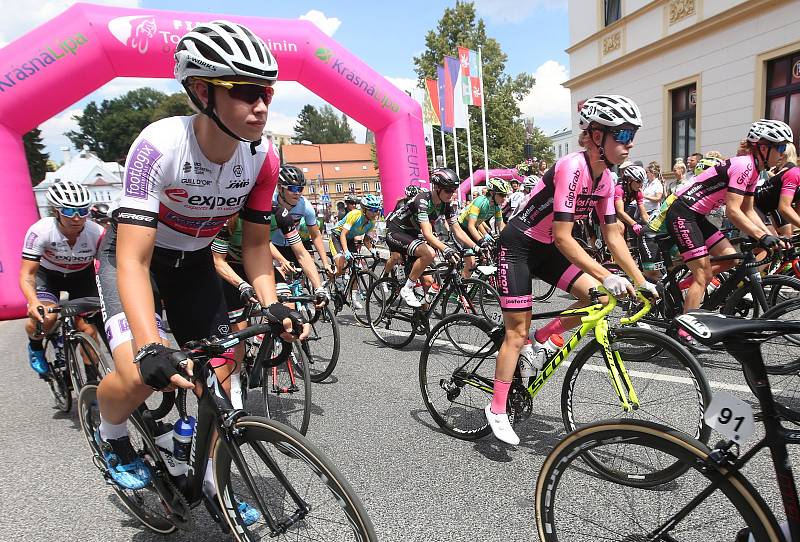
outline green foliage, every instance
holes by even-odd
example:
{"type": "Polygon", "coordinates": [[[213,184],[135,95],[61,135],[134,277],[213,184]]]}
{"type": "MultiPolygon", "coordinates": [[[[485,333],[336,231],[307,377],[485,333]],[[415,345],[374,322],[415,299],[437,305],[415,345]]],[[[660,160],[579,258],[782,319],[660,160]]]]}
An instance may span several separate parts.
{"type": "Polygon", "coordinates": [[[23,137],[24,147],[30,175],[33,187],[43,180],[48,169],[47,167],[49,155],[43,152],[45,147],[42,140],[40,129],[36,128],[27,133],[23,137]]]}
{"type": "Polygon", "coordinates": [[[297,123],[294,128],[295,135],[294,140],[298,142],[306,140],[316,144],[345,143],[353,142],[354,138],[352,131],[347,121],[347,117],[343,113],[340,118],[330,105],[324,105],[318,109],[310,104],[303,107],[298,117],[297,123]]]}
{"type": "MultiPolygon", "coordinates": [[[[457,2],[455,7],[446,9],[436,28],[426,33],[426,50],[419,56],[413,59],[420,86],[424,84],[426,78],[436,79],[436,67],[441,64],[445,55],[456,57],[460,46],[476,50],[482,45],[484,91],[487,131],[487,145],[491,167],[510,167],[524,159],[525,127],[518,104],[535,83],[532,74],[522,73],[512,76],[505,73],[506,56],[496,39],[487,36],[484,21],[476,17],[474,4],[470,2],[457,2]]],[[[484,166],[480,108],[470,107],[470,131],[473,148],[473,168],[477,170],[484,166]]],[[[459,148],[460,172],[462,179],[470,174],[467,170],[467,153],[464,130],[459,135],[459,148]]],[[[453,158],[452,135],[446,134],[446,153],[448,165],[452,166],[453,158]]],[[[434,126],[437,155],[442,153],[438,129],[434,126]]]]}
{"type": "Polygon", "coordinates": [[[102,101],[99,105],[93,101],[88,104],[81,115],[74,117],[80,128],[66,134],[77,150],[87,146],[104,161],[124,161],[133,141],[145,127],[154,121],[168,116],[192,114],[184,93],[168,95],[154,89],[147,87],[130,91],[117,98],[102,101]]]}
{"type": "Polygon", "coordinates": [[[550,138],[543,133],[538,127],[533,127],[533,130],[529,136],[528,142],[533,146],[533,156],[539,160],[544,159],[548,164],[552,164],[555,160],[555,154],[552,147],[553,144],[550,138]]]}

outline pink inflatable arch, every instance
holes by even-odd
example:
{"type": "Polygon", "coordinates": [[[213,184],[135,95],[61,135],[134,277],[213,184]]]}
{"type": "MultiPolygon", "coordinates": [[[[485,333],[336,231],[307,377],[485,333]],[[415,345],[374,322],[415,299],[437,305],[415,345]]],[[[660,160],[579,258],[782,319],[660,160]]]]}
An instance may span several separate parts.
{"type": "Polygon", "coordinates": [[[427,157],[424,142],[420,107],[415,101],[307,21],[118,8],[86,4],[76,4],[63,13],[0,50],[0,152],[3,156],[4,208],[13,211],[0,214],[0,320],[25,316],[25,302],[17,285],[22,241],[27,228],[38,218],[21,136],[116,77],[173,78],[173,52],[179,38],[198,23],[222,18],[245,24],[263,38],[278,60],[280,80],[296,81],[374,132],[386,208],[392,208],[412,179],[428,179],[427,157]]]}
{"type": "MultiPolygon", "coordinates": [[[[459,191],[462,198],[469,194],[470,194],[471,184],[471,179],[476,187],[480,184],[486,182],[486,170],[481,169],[474,172],[471,176],[466,178],[460,186],[459,191]]],[[[516,169],[490,169],[488,177],[497,177],[506,180],[516,179],[521,182],[524,180],[524,176],[520,176],[516,169]]]]}

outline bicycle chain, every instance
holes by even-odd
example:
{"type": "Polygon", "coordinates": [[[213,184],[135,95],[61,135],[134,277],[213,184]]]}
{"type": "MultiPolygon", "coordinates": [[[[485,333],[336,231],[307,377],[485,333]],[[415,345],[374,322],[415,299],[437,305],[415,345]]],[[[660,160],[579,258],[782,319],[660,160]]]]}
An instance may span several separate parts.
{"type": "Polygon", "coordinates": [[[172,481],[168,475],[160,475],[159,478],[161,483],[165,485],[169,491],[171,496],[170,502],[166,504],[166,508],[170,511],[169,516],[170,521],[179,528],[184,529],[188,526],[191,521],[191,508],[187,500],[182,493],[172,481]]]}
{"type": "Polygon", "coordinates": [[[533,409],[533,403],[528,391],[517,378],[515,378],[509,391],[509,396],[508,400],[510,408],[509,413],[509,420],[512,425],[523,422],[532,416],[533,409]]]}

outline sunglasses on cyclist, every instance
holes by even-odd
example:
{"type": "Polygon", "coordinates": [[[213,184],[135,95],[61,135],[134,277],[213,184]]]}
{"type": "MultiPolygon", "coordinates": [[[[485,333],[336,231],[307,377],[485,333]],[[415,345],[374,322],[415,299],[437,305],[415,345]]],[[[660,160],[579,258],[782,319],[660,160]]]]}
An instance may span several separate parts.
{"type": "Polygon", "coordinates": [[[62,208],[57,208],[59,213],[66,218],[72,218],[76,215],[81,218],[84,218],[88,216],[90,211],[89,207],[73,208],[67,207],[62,208]]]}
{"type": "Polygon", "coordinates": [[[232,98],[246,103],[252,105],[256,103],[258,99],[262,99],[266,105],[270,105],[274,92],[273,86],[268,86],[247,82],[230,81],[217,79],[198,77],[198,79],[211,84],[215,86],[227,89],[229,96],[232,98]]]}
{"type": "Polygon", "coordinates": [[[776,145],[774,147],[779,154],[781,154],[785,153],[787,148],[787,144],[785,142],[784,144],[776,145]]]}
{"type": "Polygon", "coordinates": [[[292,185],[286,185],[285,187],[289,192],[296,193],[302,193],[304,190],[304,186],[292,185]]]}
{"type": "Polygon", "coordinates": [[[377,213],[381,211],[381,208],[366,207],[366,210],[370,212],[377,213]]]}
{"type": "Polygon", "coordinates": [[[618,143],[626,145],[631,143],[634,139],[637,130],[633,128],[620,128],[618,129],[613,129],[608,131],[612,136],[613,139],[618,143]]]}
{"type": "Polygon", "coordinates": [[[439,190],[445,193],[451,194],[455,192],[457,190],[454,188],[439,188],[439,190]]]}

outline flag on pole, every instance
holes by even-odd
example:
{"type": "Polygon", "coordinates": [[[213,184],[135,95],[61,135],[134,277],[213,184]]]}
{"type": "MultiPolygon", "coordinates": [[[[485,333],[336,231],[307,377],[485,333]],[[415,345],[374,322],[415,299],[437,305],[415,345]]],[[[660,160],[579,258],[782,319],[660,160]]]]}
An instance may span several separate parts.
{"type": "Polygon", "coordinates": [[[441,125],[440,114],[440,101],[437,81],[432,79],[425,79],[425,92],[426,98],[423,107],[423,119],[432,125],[439,126],[441,125]]]}
{"type": "Polygon", "coordinates": [[[429,98],[427,88],[414,88],[411,96],[420,104],[422,111],[422,117],[425,141],[426,146],[432,146],[433,134],[432,125],[437,116],[433,114],[433,109],[429,98]]]}
{"type": "MultiPolygon", "coordinates": [[[[460,64],[458,59],[447,56],[445,58],[445,68],[447,87],[448,92],[452,91],[452,95],[447,95],[446,112],[452,112],[452,120],[454,128],[462,128],[466,129],[468,125],[467,109],[462,98],[462,88],[460,84],[460,64]]],[[[450,117],[447,118],[449,123],[450,117]]]]}
{"type": "Polygon", "coordinates": [[[479,56],[475,51],[462,47],[458,47],[461,79],[462,93],[464,104],[482,107],[483,103],[480,80],[481,72],[481,68],[479,60],[479,56]]]}
{"type": "Polygon", "coordinates": [[[442,66],[437,66],[437,83],[439,99],[439,106],[441,126],[444,132],[452,133],[452,116],[450,119],[451,122],[449,124],[446,114],[446,104],[447,100],[446,87],[446,69],[442,66]]]}

